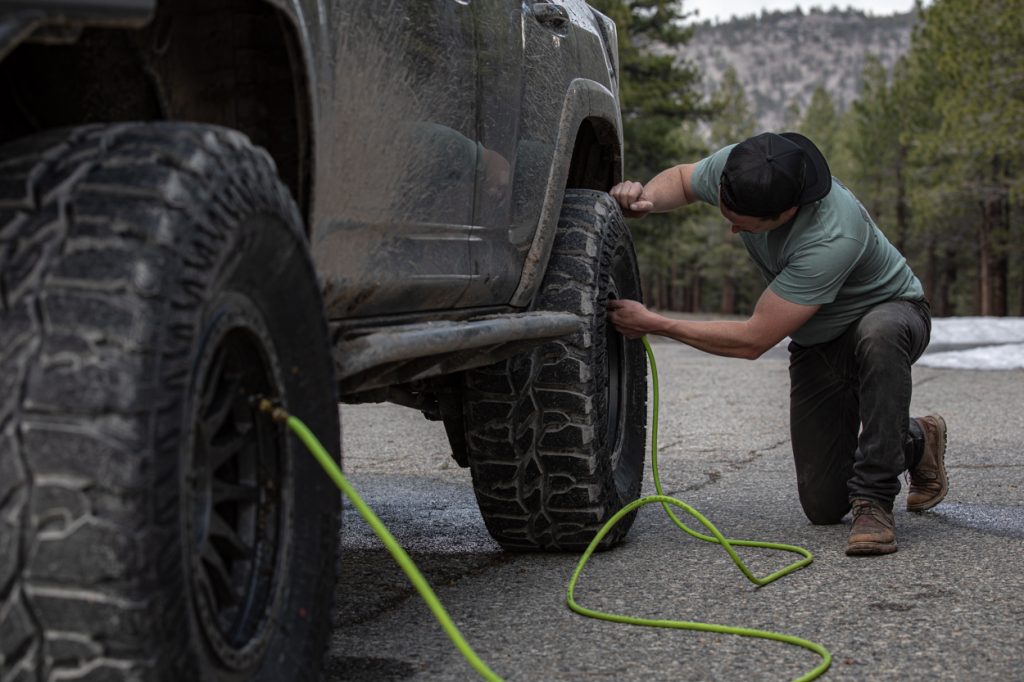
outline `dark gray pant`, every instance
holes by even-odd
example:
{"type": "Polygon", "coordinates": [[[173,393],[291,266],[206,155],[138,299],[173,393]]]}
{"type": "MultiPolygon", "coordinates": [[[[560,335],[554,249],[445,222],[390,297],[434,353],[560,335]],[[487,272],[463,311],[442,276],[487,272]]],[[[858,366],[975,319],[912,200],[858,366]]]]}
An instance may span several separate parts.
{"type": "Polygon", "coordinates": [[[835,340],[814,346],[789,345],[791,386],[790,424],[799,495],[806,516],[815,524],[838,523],[849,510],[851,498],[871,499],[890,509],[900,489],[899,475],[917,464],[923,449],[923,433],[909,414],[912,387],[911,366],[929,343],[931,326],[928,302],[900,300],[880,304],[869,311],[835,340]]]}

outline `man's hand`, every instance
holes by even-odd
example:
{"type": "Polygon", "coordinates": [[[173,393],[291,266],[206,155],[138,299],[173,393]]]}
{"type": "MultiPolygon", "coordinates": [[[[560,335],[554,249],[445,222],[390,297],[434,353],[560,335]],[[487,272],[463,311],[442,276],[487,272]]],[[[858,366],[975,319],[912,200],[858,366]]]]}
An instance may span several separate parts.
{"type": "Polygon", "coordinates": [[[619,204],[625,217],[642,217],[651,212],[665,212],[694,202],[698,198],[693,188],[693,175],[696,164],[682,164],[662,171],[645,185],[632,181],[625,181],[614,186],[609,193],[619,204]]]}
{"type": "Polygon", "coordinates": [[[624,216],[632,218],[638,218],[646,215],[654,209],[654,204],[644,193],[644,185],[638,182],[630,181],[625,181],[614,186],[609,193],[620,205],[624,216]]]}
{"type": "Polygon", "coordinates": [[[660,333],[664,326],[665,318],[648,310],[644,305],[636,301],[621,299],[614,299],[608,301],[608,319],[622,335],[629,339],[636,339],[649,333],[660,333]]]}

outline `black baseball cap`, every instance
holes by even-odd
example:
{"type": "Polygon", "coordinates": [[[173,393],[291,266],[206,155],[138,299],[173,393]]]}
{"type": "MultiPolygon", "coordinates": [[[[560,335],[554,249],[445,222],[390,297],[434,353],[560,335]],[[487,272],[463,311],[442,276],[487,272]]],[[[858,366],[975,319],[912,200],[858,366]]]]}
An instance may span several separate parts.
{"type": "Polygon", "coordinates": [[[720,196],[725,207],[737,214],[755,217],[774,217],[794,206],[801,206],[821,200],[831,189],[831,174],[824,156],[809,138],[794,132],[780,133],[762,133],[737,144],[730,152],[720,180],[720,196]]]}

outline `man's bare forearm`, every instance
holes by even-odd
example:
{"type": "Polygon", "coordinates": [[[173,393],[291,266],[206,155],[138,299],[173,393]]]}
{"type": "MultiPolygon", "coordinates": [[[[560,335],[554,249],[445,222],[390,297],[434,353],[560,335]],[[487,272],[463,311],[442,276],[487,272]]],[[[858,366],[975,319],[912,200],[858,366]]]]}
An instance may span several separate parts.
{"type": "Polygon", "coordinates": [[[767,336],[756,329],[752,319],[745,321],[699,321],[675,320],[651,311],[639,302],[628,300],[611,300],[608,305],[609,319],[619,332],[632,339],[648,334],[664,336],[687,344],[702,351],[728,357],[751,358],[759,357],[771,344],[765,345],[767,336]]]}
{"type": "Polygon", "coordinates": [[[767,348],[754,337],[747,321],[706,321],[672,320],[664,317],[665,323],[656,333],[681,342],[705,352],[726,357],[749,359],[755,359],[761,356],[767,348]]]}
{"type": "Polygon", "coordinates": [[[648,182],[644,187],[644,197],[650,200],[654,205],[653,212],[665,212],[691,203],[696,199],[691,194],[690,185],[693,166],[689,164],[682,164],[662,171],[648,182]]]}

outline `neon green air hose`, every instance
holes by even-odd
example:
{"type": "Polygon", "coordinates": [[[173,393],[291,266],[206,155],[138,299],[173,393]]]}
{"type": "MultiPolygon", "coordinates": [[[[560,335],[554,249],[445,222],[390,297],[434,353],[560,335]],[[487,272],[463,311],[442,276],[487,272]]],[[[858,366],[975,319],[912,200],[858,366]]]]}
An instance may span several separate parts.
{"type": "MultiPolygon", "coordinates": [[[[814,558],[808,550],[792,545],[725,538],[716,527],[695,509],[680,500],[664,495],[657,466],[657,437],[659,400],[657,371],[653,351],[645,337],[643,344],[650,362],[653,385],[652,452],[652,471],[657,494],[639,499],[627,505],[612,517],[596,535],[581,557],[568,585],[566,601],[570,609],[581,615],[612,622],[643,626],[694,630],[774,640],[801,647],[819,654],[822,659],[818,666],[796,679],[801,682],[816,679],[828,669],[831,663],[831,654],[824,646],[802,638],[765,630],[685,621],[649,619],[596,611],[579,605],[574,598],[574,590],[582,570],[604,536],[624,517],[635,509],[651,503],[660,503],[677,527],[696,538],[721,545],[744,575],[759,587],[810,564],[814,558]],[[803,558],[763,578],[755,577],[734,550],[735,546],[765,548],[800,554],[803,558]],[[689,528],[675,515],[670,506],[678,507],[696,518],[712,535],[705,535],[689,528]]],[[[317,439],[301,421],[262,399],[260,409],[271,414],[275,420],[285,422],[311,452],[329,476],[383,543],[417,590],[458,650],[483,679],[493,682],[502,681],[470,647],[413,561],[368,505],[361,498],[317,439]]]]}

